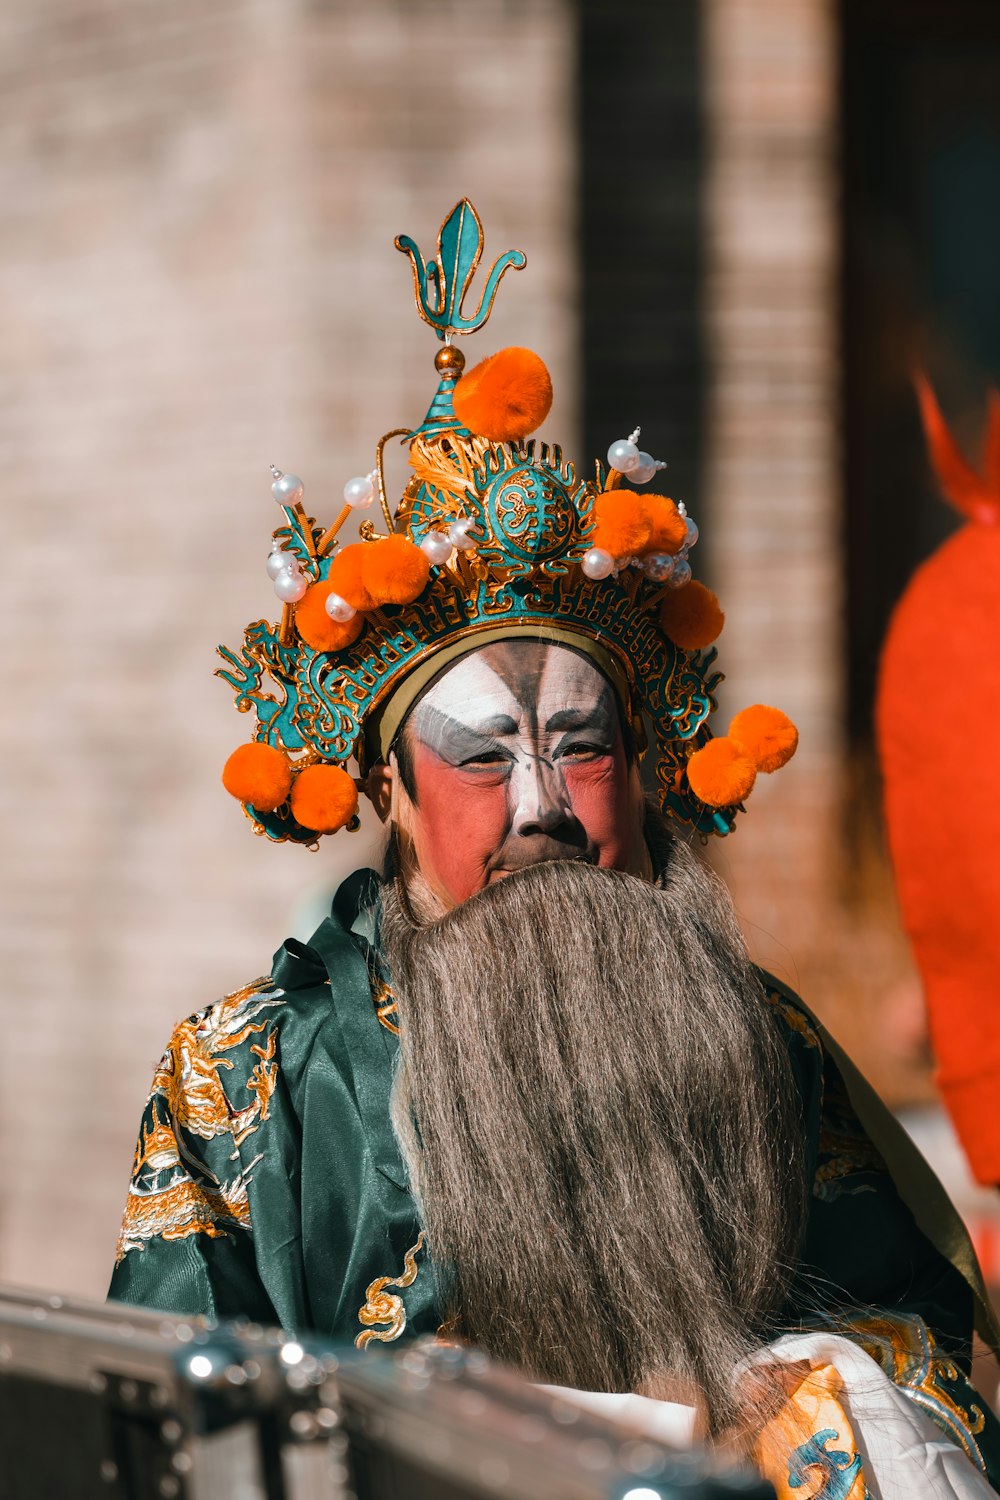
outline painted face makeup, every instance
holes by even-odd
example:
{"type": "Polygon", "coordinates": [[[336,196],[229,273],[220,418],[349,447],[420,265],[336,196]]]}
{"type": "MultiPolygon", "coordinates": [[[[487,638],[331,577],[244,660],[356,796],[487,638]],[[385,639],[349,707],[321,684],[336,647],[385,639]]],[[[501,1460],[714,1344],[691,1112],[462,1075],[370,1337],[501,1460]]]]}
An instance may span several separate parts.
{"type": "Polygon", "coordinates": [[[495,643],[461,659],[430,687],[411,713],[405,731],[414,797],[404,799],[399,823],[418,867],[439,899],[451,907],[509,872],[543,860],[574,859],[640,874],[647,872],[647,856],[641,830],[641,801],[626,756],[614,691],[593,662],[570,648],[529,640],[495,643]]]}

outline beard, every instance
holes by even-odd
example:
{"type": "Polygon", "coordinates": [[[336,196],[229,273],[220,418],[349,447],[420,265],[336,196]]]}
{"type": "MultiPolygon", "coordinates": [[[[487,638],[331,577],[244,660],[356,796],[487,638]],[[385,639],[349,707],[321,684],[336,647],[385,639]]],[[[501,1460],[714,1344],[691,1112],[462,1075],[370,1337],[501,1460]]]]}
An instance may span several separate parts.
{"type": "Polygon", "coordinates": [[[737,1366],[772,1334],[794,1270],[805,1214],[801,1124],[790,1062],[741,939],[728,893],[692,852],[653,820],[647,829],[658,873],[656,883],[575,862],[548,862],[517,871],[433,922],[418,925],[404,891],[390,880],[384,890],[384,944],[401,1023],[401,1056],[393,1092],[393,1120],[434,1257],[441,1306],[461,1336],[534,1379],[591,1390],[646,1392],[702,1401],[715,1432],[739,1415],[732,1382],[737,1366]]]}

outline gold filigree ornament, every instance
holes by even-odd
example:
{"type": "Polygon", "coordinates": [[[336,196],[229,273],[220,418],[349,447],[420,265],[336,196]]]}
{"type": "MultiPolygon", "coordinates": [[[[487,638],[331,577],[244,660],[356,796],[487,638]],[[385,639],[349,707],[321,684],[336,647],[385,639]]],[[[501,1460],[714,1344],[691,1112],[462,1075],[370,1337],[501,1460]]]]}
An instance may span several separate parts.
{"type": "Polygon", "coordinates": [[[357,826],[355,781],[387,752],[391,732],[436,669],[492,638],[549,638],[591,655],[614,683],[640,755],[652,738],[659,800],[665,811],[703,834],[728,834],[758,771],[776,770],[795,750],[795,728],[776,710],[758,707],[738,716],[727,737],[714,739],[708,723],[719,681],[712,644],[724,621],[713,594],[691,578],[689,555],[698,533],[681,503],[635,490],[664,466],[637,448],[638,431],[610,445],[607,467],[597,462],[593,479],[581,479],[559,446],[529,437],[548,412],[552,386],[541,360],[528,350],[502,350],[469,372],[452,338],[483,326],[503,271],[525,264],[521,252],[509,251],[490,270],[477,311],[467,314],[463,303],[483,250],[482,227],[471,204],[463,199],[441,227],[437,258],[425,264],[412,239],[396,241],[412,260],[419,311],[444,342],[435,359],[439,385],[424,420],[414,430],[398,429],[379,440],[372,472],[346,482],[342,508],[326,529],[305,513],[301,480],[279,473],[272,488],[288,523],[276,530],[267,568],[284,606],[279,624],[251,623],[239,651],[219,648],[238,709],[256,715],[252,741],[231,755],[223,779],[261,835],[315,847],[319,834],[357,826]],[[393,511],[385,485],[384,449],[393,437],[407,445],[412,474],[393,511]],[[365,520],[360,541],[342,548],[338,535],[351,512],[379,500],[385,531],[365,520]]]}
{"type": "Polygon", "coordinates": [[[414,1246],[404,1253],[404,1271],[397,1277],[383,1276],[371,1281],[366,1290],[366,1301],[359,1311],[359,1321],[366,1327],[356,1336],[355,1344],[360,1350],[373,1341],[390,1342],[400,1337],[406,1326],[406,1312],[403,1300],[398,1294],[386,1291],[389,1286],[405,1290],[414,1283],[418,1272],[417,1257],[424,1247],[425,1232],[421,1231],[414,1246]],[[377,1324],[385,1324],[385,1328],[377,1328],[377,1324]]]}

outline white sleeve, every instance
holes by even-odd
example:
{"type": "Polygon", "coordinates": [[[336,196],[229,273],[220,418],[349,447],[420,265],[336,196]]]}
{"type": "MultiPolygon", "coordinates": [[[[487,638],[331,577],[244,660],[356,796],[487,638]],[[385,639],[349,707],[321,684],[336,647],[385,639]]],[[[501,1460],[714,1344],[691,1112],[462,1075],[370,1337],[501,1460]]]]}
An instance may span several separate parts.
{"type": "Polygon", "coordinates": [[[834,1365],[844,1384],[840,1399],[853,1428],[870,1496],[875,1500],[995,1500],[995,1494],[986,1477],[956,1443],[950,1441],[924,1411],[885,1375],[879,1364],[849,1339],[831,1334],[786,1335],[761,1355],[761,1361],[773,1357],[785,1362],[808,1360],[813,1366],[834,1365]]]}

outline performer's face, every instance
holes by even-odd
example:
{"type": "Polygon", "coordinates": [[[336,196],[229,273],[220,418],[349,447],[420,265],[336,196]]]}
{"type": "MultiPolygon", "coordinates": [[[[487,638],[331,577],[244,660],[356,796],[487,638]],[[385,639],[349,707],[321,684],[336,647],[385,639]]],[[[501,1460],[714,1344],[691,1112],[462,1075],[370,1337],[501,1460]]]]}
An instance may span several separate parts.
{"type": "Polygon", "coordinates": [[[408,786],[395,774],[393,811],[405,864],[417,868],[442,906],[448,909],[514,870],[547,860],[572,859],[649,876],[649,859],[642,833],[643,809],[638,777],[626,753],[614,690],[593,663],[575,650],[535,641],[493,643],[463,658],[434,682],[412,711],[403,732],[408,786]]]}

